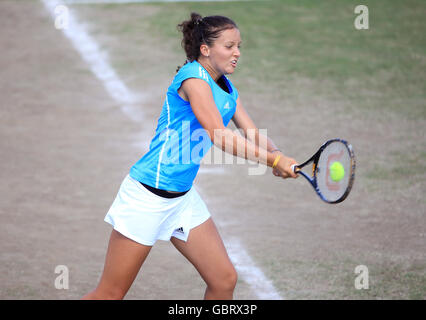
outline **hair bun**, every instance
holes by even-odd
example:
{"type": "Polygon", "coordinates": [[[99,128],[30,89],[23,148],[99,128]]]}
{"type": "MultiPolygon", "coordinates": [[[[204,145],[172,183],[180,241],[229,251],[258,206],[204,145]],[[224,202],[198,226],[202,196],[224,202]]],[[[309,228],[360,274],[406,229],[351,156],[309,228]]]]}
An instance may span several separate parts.
{"type": "Polygon", "coordinates": [[[192,13],[191,14],[191,19],[194,25],[200,25],[198,24],[202,21],[203,17],[199,14],[194,12],[192,13]]]}

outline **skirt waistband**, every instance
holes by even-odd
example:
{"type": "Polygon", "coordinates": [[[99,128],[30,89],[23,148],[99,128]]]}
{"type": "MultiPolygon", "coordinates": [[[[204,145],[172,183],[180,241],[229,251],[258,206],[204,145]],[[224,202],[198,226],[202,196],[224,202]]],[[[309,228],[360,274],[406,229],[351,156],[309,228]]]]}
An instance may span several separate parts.
{"type": "Polygon", "coordinates": [[[182,192],[171,192],[164,190],[155,188],[140,182],[144,187],[153,193],[159,196],[166,198],[176,198],[182,196],[188,192],[189,190],[182,192]]]}

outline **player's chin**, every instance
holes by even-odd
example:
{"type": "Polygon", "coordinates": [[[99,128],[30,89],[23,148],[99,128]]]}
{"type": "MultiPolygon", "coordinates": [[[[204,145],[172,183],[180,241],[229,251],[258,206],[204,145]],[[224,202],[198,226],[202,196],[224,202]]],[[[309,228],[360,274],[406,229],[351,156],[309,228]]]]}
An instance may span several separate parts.
{"type": "Polygon", "coordinates": [[[227,74],[231,74],[234,73],[234,72],[236,68],[237,67],[233,67],[232,65],[230,66],[225,69],[225,73],[227,74]]]}

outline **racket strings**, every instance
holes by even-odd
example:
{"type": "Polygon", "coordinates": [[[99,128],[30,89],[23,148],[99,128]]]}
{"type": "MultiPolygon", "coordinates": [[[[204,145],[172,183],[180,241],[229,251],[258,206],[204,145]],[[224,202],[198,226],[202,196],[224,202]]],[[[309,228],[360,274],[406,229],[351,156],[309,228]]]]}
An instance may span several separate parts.
{"type": "Polygon", "coordinates": [[[316,176],[317,186],[320,192],[328,202],[333,202],[337,201],[347,194],[350,188],[353,178],[352,158],[350,150],[347,145],[339,141],[335,141],[326,146],[321,153],[318,162],[316,170],[316,176]],[[334,169],[337,167],[338,170],[334,169]]]}

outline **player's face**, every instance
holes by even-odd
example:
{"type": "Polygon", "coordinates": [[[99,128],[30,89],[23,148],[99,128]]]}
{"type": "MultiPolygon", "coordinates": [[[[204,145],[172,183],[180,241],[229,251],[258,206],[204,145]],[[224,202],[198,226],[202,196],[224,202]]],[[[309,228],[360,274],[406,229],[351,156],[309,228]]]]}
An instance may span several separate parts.
{"type": "Polygon", "coordinates": [[[209,58],[212,65],[219,73],[224,74],[231,74],[235,71],[240,55],[240,51],[241,39],[239,30],[236,28],[224,30],[216,40],[210,49],[210,54],[209,58]]]}

